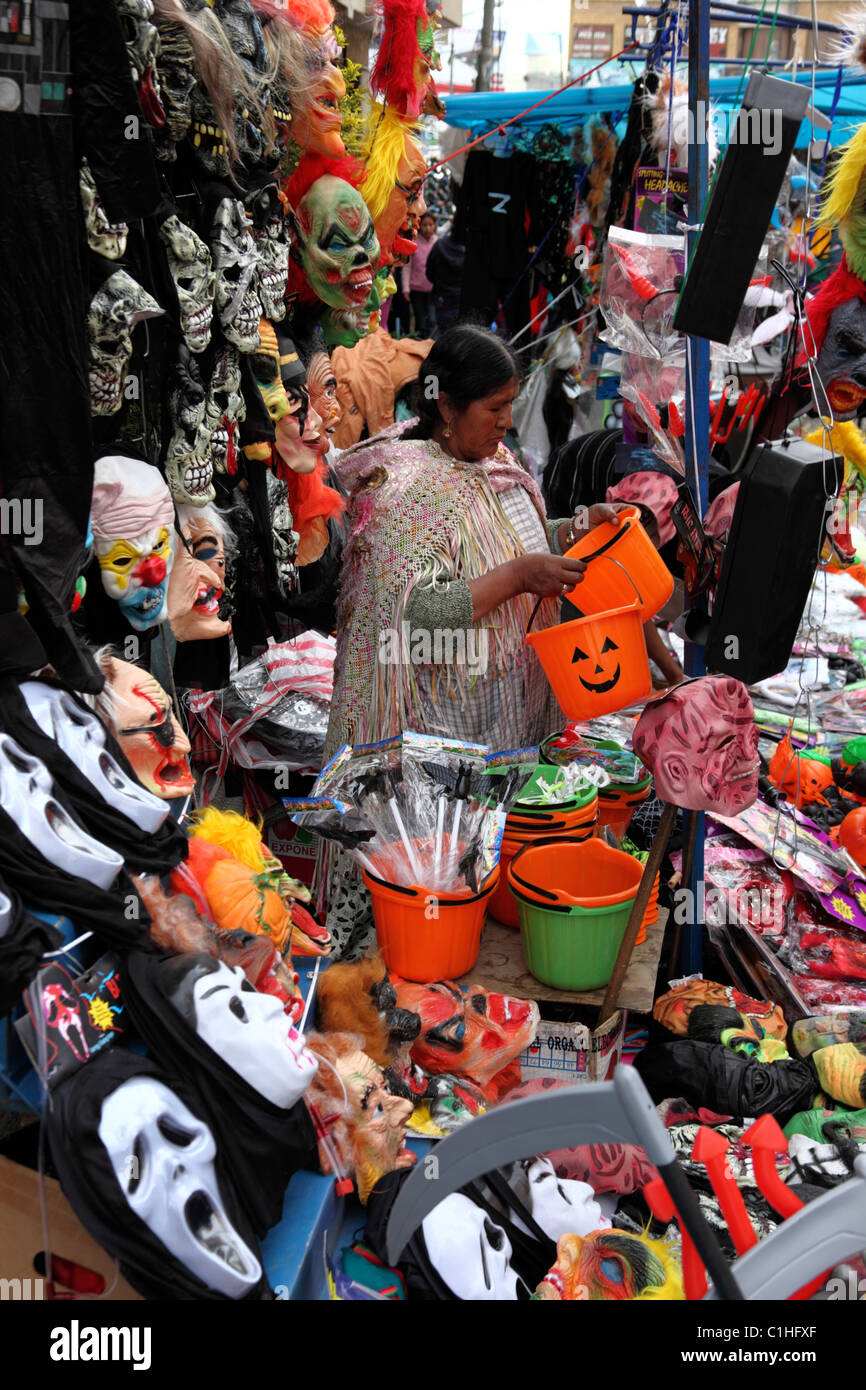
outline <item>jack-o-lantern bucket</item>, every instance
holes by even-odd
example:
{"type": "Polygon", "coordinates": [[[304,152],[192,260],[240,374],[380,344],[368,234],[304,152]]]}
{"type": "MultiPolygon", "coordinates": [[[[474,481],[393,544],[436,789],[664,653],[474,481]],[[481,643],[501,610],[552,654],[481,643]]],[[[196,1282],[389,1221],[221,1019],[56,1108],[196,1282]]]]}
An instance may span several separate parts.
{"type": "Polygon", "coordinates": [[[652,683],[638,602],[595,614],[534,633],[528,631],[526,640],[536,651],[562,711],[569,720],[585,720],[620,710],[651,693],[652,683]]]}
{"type": "Polygon", "coordinates": [[[575,545],[565,553],[566,557],[583,560],[587,566],[583,579],[566,596],[583,614],[594,613],[630,602],[635,591],[639,591],[641,615],[643,622],[654,616],[670,599],[674,588],[674,577],[665,565],[640,522],[638,508],[620,512],[617,526],[609,522],[601,523],[581,537],[575,545]]]}

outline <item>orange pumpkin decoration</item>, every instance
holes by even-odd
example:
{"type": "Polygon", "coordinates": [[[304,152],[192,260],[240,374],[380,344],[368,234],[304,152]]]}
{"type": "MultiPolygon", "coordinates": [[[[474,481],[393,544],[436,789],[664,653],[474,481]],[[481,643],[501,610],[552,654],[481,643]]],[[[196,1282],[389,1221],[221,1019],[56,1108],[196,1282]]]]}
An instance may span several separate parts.
{"type": "Polygon", "coordinates": [[[791,802],[798,808],[817,803],[829,805],[823,793],[834,782],[832,769],[824,763],[794,752],[787,733],[779,744],[769,764],[769,777],[774,786],[791,802]]]}
{"type": "Polygon", "coordinates": [[[866,869],[866,805],[849,812],[838,828],[838,840],[856,862],[866,869]]]}
{"type": "MultiPolygon", "coordinates": [[[[269,936],[281,956],[288,948],[292,929],[291,913],[268,873],[257,873],[242,863],[225,849],[198,836],[192,836],[189,842],[189,853],[186,866],[205,898],[209,914],[216,925],[224,929],[240,928],[256,934],[269,936]]],[[[172,887],[179,892],[189,891],[188,882],[174,870],[171,877],[172,887]]]]}

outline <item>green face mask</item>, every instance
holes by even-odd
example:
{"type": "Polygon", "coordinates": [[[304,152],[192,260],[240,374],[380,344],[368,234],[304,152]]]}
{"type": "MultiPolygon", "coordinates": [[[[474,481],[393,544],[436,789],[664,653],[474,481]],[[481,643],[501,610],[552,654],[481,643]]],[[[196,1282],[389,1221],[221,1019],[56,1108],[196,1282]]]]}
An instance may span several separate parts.
{"type": "Polygon", "coordinates": [[[335,309],[361,311],[370,294],[380,250],[372,220],[360,193],[344,180],[328,175],[318,178],[300,202],[295,214],[300,263],[311,289],[323,303],[335,309]]]}

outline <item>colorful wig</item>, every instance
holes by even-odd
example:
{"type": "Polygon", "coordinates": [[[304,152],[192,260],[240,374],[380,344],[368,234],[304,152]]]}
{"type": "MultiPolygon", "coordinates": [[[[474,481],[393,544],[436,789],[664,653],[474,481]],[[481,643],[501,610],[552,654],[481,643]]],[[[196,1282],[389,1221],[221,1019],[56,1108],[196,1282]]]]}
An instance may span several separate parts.
{"type": "Polygon", "coordinates": [[[370,75],[370,89],[396,111],[414,118],[418,116],[423,95],[416,90],[415,66],[419,51],[419,30],[432,25],[424,0],[381,0],[384,27],[377,56],[370,75]]]}
{"type": "Polygon", "coordinates": [[[295,210],[313,185],[320,177],[327,175],[342,179],[357,189],[365,177],[364,165],[357,159],[348,155],[333,159],[317,154],[305,154],[292,175],[283,187],[290,206],[295,210]]]}
{"type": "Polygon", "coordinates": [[[385,105],[373,103],[369,114],[368,132],[360,151],[367,170],[361,192],[375,221],[383,213],[394,190],[401,161],[404,155],[407,137],[421,150],[416,134],[418,126],[401,118],[397,112],[385,105]]]}
{"type": "MultiPolygon", "coordinates": [[[[807,301],[805,311],[815,341],[816,351],[820,353],[828,328],[830,318],[835,309],[852,299],[866,300],[866,283],[848,267],[847,254],[836,270],[827,278],[813,298],[807,301]]],[[[806,358],[806,350],[801,348],[796,365],[802,365],[806,358]]]]}

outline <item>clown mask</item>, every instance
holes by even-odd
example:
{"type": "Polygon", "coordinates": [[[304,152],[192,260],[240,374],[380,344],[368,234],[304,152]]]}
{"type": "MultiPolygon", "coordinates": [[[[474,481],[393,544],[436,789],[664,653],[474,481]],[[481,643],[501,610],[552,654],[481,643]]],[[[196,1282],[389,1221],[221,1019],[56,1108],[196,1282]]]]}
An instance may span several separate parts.
{"type": "Polygon", "coordinates": [[[751,699],[744,685],[732,677],[708,676],[680,684],[664,697],[648,703],[636,727],[633,739],[633,750],[654,775],[656,793],[661,799],[685,809],[736,816],[753,804],[757,796],[759,765],[757,754],[758,736],[751,699]]]}
{"type": "Polygon", "coordinates": [[[164,800],[188,796],[194,789],[194,781],[187,759],[191,745],[173,712],[170,700],[158,682],[140,667],[113,658],[106,677],[113,699],[113,731],[142,785],[164,800]]]}
{"type": "Polygon", "coordinates": [[[166,483],[157,469],[142,461],[120,456],[108,456],[98,460],[95,466],[91,525],[103,586],[111,598],[115,599],[130,625],[139,632],[160,623],[165,616],[169,574],[174,556],[174,507],[166,483]]]}
{"type": "Polygon", "coordinates": [[[311,410],[320,417],[324,434],[329,441],[340,421],[342,414],[342,408],[337,398],[337,380],[327,353],[316,353],[311,360],[307,375],[307,387],[309,394],[311,410]]]}
{"type": "Polygon", "coordinates": [[[340,51],[331,29],[315,30],[309,27],[305,32],[305,61],[311,84],[308,92],[295,95],[292,136],[305,152],[331,158],[338,158],[346,154],[342,136],[342,115],[339,104],[347,93],[342,74],[334,62],[340,51]]]}
{"type": "Polygon", "coordinates": [[[866,303],[858,299],[852,299],[837,307],[830,316],[828,327],[817,361],[817,370],[836,422],[851,420],[856,418],[866,397],[866,303]]]}
{"type": "Polygon", "coordinates": [[[536,1290],[534,1299],[546,1301],[683,1300],[684,1296],[681,1271],[671,1250],[661,1242],[620,1231],[601,1230],[584,1237],[566,1233],[557,1243],[557,1262],[536,1290]]]}
{"type": "MultiPolygon", "coordinates": [[[[182,525],[183,544],[179,545],[171,575],[168,594],[168,617],[172,632],[178,642],[209,639],[227,635],[231,630],[231,623],[220,618],[220,602],[224,594],[225,553],[216,527],[194,509],[190,508],[182,525]]],[[[201,511],[210,514],[210,507],[201,511]]]]}
{"type": "Polygon", "coordinates": [[[421,1015],[422,1032],[412,1048],[412,1058],[433,1075],[444,1072],[462,1075],[484,1087],[534,1040],[539,1022],[539,1008],[534,1002],[491,993],[476,984],[462,987],[447,981],[425,984],[417,984],[392,975],[400,1007],[421,1015]]]}
{"type": "Polygon", "coordinates": [[[295,209],[296,246],[292,246],[292,253],[300,264],[312,291],[323,303],[334,308],[360,308],[371,292],[374,270],[379,258],[379,242],[368,210],[359,192],[347,181],[325,174],[316,180],[295,209]]]}

